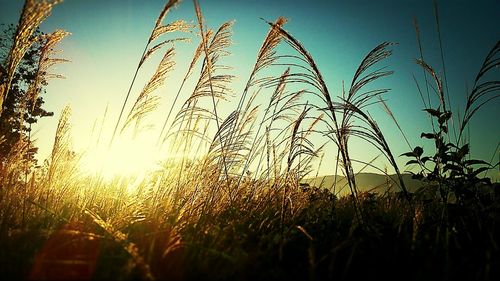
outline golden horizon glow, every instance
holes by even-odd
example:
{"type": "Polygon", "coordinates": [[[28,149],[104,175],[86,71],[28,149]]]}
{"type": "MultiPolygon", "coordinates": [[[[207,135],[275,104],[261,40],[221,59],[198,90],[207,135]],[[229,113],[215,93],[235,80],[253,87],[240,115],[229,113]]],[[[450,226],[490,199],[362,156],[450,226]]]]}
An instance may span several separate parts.
{"type": "Polygon", "coordinates": [[[160,166],[158,164],[161,159],[161,155],[154,145],[150,145],[142,143],[129,138],[121,138],[113,143],[110,148],[106,145],[90,148],[84,152],[80,166],[84,172],[88,172],[101,174],[106,179],[111,179],[117,176],[138,176],[154,170],[160,166]]]}
{"type": "Polygon", "coordinates": [[[126,177],[131,176],[142,177],[148,173],[165,168],[161,163],[181,161],[182,158],[192,160],[199,159],[204,155],[200,153],[197,154],[192,151],[175,153],[167,152],[168,143],[165,143],[160,150],[149,133],[135,138],[122,136],[116,139],[111,146],[104,144],[88,148],[83,151],[80,165],[82,172],[101,175],[104,179],[111,180],[116,177],[124,176],[126,177]]]}

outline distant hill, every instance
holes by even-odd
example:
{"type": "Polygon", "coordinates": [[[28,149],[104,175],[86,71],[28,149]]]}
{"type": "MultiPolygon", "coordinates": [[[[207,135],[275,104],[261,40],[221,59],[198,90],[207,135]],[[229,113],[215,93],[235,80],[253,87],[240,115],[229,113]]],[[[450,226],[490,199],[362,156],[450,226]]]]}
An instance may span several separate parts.
{"type": "MultiPolygon", "coordinates": [[[[390,175],[388,176],[380,174],[370,173],[359,173],[356,177],[357,190],[362,192],[369,191],[379,193],[384,193],[389,189],[392,191],[400,191],[399,185],[394,182],[400,183],[396,175],[390,175]]],[[[303,179],[301,183],[306,183],[313,186],[330,189],[333,193],[334,180],[335,176],[331,175],[313,178],[303,179]]],[[[337,183],[335,193],[342,196],[351,193],[345,177],[341,176],[337,176],[336,179],[337,183]]],[[[412,192],[417,190],[419,187],[424,186],[422,182],[418,180],[412,179],[410,174],[403,174],[403,180],[408,190],[412,192]]]]}

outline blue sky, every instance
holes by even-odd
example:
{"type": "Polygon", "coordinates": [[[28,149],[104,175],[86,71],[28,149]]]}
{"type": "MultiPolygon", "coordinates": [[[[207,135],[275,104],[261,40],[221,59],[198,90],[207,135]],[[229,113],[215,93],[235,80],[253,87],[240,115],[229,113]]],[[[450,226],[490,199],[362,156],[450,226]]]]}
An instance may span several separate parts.
{"type": "MultiPolygon", "coordinates": [[[[442,73],[432,1],[347,0],[337,1],[236,1],[224,0],[200,1],[207,24],[214,29],[226,21],[235,19],[232,54],[226,61],[238,77],[232,86],[237,94],[242,90],[268,27],[260,18],[272,21],[280,15],[290,19],[285,28],[305,46],[315,59],[333,95],[339,95],[343,79],[349,83],[355,70],[366,53],[383,41],[397,42],[393,56],[383,63],[396,73],[378,84],[393,89],[387,95],[388,103],[413,145],[421,145],[430,149],[432,142],[418,139],[421,132],[430,130],[430,126],[421,104],[412,75],[423,83],[422,72],[413,60],[419,56],[412,20],[416,17],[420,25],[424,54],[429,63],[442,73]]],[[[73,33],[59,46],[64,50],[63,57],[70,59],[71,63],[57,66],[57,72],[67,76],[65,80],[53,80],[47,89],[46,107],[56,113],[56,118],[41,120],[36,129],[41,155],[48,155],[57,122],[57,117],[65,104],[72,105],[75,146],[83,149],[91,142],[88,138],[95,120],[102,117],[105,107],[109,103],[109,118],[115,120],[142,50],[164,1],[154,0],[145,1],[119,0],[104,1],[94,0],[67,0],[55,7],[52,14],[41,27],[45,33],[61,28],[73,33]]],[[[476,74],[486,54],[500,38],[500,2],[495,0],[463,1],[440,0],[439,4],[440,20],[448,82],[453,109],[462,108],[467,86],[471,87],[476,74]]],[[[488,160],[494,155],[497,160],[499,152],[495,150],[500,138],[497,100],[486,107],[471,121],[472,151],[476,157],[488,160]]],[[[395,127],[376,106],[371,111],[388,137],[389,143],[397,156],[408,150],[395,127]]],[[[196,44],[195,39],[193,43],[177,46],[178,68],[166,83],[174,83],[184,72],[196,44]]],[[[17,22],[23,1],[0,0],[0,22],[9,23],[17,22]]],[[[184,1],[166,17],[166,21],[177,19],[195,20],[192,1],[184,1]]],[[[367,161],[374,152],[359,141],[353,141],[353,155],[367,161]]],[[[146,71],[140,78],[133,93],[137,93],[149,76],[146,71]]],[[[168,108],[168,93],[166,93],[161,107],[160,111],[168,108]]],[[[330,174],[326,167],[319,174],[330,174]]],[[[326,152],[333,158],[335,153],[330,150],[326,152]]]]}

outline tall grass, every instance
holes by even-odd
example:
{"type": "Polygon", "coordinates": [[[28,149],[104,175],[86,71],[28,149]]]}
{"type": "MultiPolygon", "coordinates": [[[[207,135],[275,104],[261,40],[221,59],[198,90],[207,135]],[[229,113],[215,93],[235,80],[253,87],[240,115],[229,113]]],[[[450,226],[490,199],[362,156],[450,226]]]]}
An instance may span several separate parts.
{"type": "MultiPolygon", "coordinates": [[[[177,0],[169,0],[162,9],[157,19],[145,46],[144,50],[140,58],[122,106],[111,138],[110,145],[111,146],[115,138],[124,111],[130,95],[131,91],[141,67],[147,59],[164,46],[177,41],[183,41],[187,38],[182,38],[167,39],[151,47],[152,43],[158,40],[162,35],[178,31],[189,32],[190,26],[183,21],[177,21],[164,25],[163,21],[167,14],[179,1],[177,0]]],[[[166,75],[173,67],[173,63],[170,58],[173,56],[173,47],[167,50],[155,73],[146,85],[138,97],[126,119],[127,119],[121,130],[128,126],[132,120],[136,120],[137,128],[142,116],[154,110],[157,104],[157,97],[150,97],[150,94],[164,82],[166,75]]]]}
{"type": "MultiPolygon", "coordinates": [[[[5,62],[5,66],[0,73],[0,116],[3,109],[3,104],[9,92],[11,83],[18,65],[27,51],[35,41],[42,39],[40,38],[33,38],[32,35],[39,26],[51,13],[53,6],[59,3],[61,1],[43,1],[31,0],[29,1],[25,1],[15,34],[12,46],[5,62]]],[[[54,36],[59,36],[55,34],[54,36]]]]}

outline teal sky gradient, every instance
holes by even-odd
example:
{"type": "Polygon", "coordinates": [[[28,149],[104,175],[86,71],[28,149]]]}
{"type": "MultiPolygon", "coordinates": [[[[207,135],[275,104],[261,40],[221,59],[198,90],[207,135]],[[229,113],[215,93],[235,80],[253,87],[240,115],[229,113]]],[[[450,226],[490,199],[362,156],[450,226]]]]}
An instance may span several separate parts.
{"type": "MultiPolygon", "coordinates": [[[[381,81],[376,85],[393,89],[386,95],[389,105],[412,144],[431,149],[433,142],[419,138],[421,132],[431,130],[414,82],[412,74],[423,84],[422,70],[413,62],[419,55],[413,23],[414,16],[419,22],[426,61],[442,74],[442,69],[432,1],[389,0],[269,1],[199,0],[207,25],[214,29],[227,20],[235,19],[232,54],[225,62],[232,67],[238,78],[232,85],[236,95],[240,94],[252,68],[259,48],[269,28],[260,18],[272,21],[281,15],[290,19],[285,28],[305,46],[315,59],[333,95],[340,96],[343,80],[348,86],[359,63],[370,50],[383,41],[398,42],[393,48],[393,56],[384,62],[395,74],[381,81]]],[[[83,149],[92,141],[87,138],[97,117],[101,118],[107,103],[110,121],[106,126],[111,127],[115,121],[144,46],[156,19],[165,1],[99,0],[67,0],[55,7],[51,16],[42,24],[42,31],[47,32],[60,28],[72,33],[59,47],[64,50],[62,57],[70,59],[71,63],[57,66],[55,72],[65,75],[68,79],[51,81],[45,96],[46,108],[55,112],[56,117],[42,119],[36,127],[41,158],[49,154],[59,114],[65,104],[71,104],[73,111],[72,121],[75,133],[75,146],[83,149]]],[[[449,90],[454,110],[463,108],[467,87],[472,87],[474,79],[487,53],[500,38],[500,2],[496,0],[465,1],[461,0],[440,0],[439,4],[440,20],[449,90]]],[[[497,99],[479,112],[471,122],[472,146],[473,156],[488,161],[493,157],[498,162],[499,154],[497,146],[500,140],[498,105],[497,99]]],[[[396,156],[409,150],[394,125],[378,106],[374,106],[370,111],[385,133],[396,156]]],[[[165,83],[174,85],[172,92],[177,90],[176,81],[182,77],[197,43],[195,38],[192,43],[177,45],[177,69],[165,83]]],[[[0,23],[16,23],[24,1],[11,0],[0,0],[0,23]]],[[[164,22],[180,19],[195,21],[192,1],[183,1],[177,8],[169,13],[164,22]]],[[[368,145],[355,140],[352,147],[354,157],[369,161],[376,153],[368,145]]],[[[137,95],[156,65],[152,62],[140,76],[132,93],[137,95]]],[[[162,104],[158,114],[165,114],[171,95],[161,92],[162,104]]],[[[324,165],[319,174],[332,174],[331,165],[324,165]]],[[[332,159],[336,155],[329,147],[326,158],[332,159]]],[[[498,169],[488,174],[494,177],[498,177],[498,169]]],[[[156,126],[155,132],[161,128],[162,119],[156,126]]],[[[403,163],[408,159],[400,157],[399,162],[403,163]]],[[[190,92],[186,88],[183,98],[190,92]]]]}

